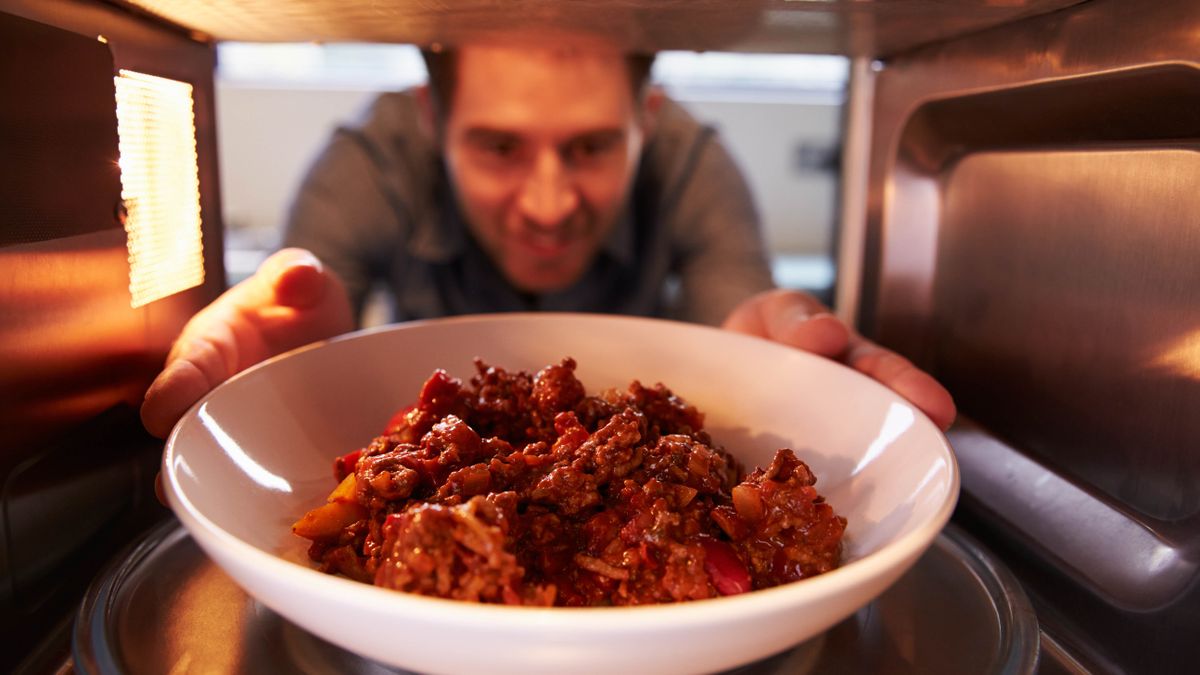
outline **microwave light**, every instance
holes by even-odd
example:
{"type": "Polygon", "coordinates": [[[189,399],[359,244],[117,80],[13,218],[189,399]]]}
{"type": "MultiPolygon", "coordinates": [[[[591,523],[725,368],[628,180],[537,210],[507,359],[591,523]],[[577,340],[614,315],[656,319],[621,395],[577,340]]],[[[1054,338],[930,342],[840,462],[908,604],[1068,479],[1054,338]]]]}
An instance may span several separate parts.
{"type": "Polygon", "coordinates": [[[203,283],[204,274],[197,152],[192,87],[186,83],[121,69],[115,79],[119,145],[119,161],[129,262],[131,306],[136,308],[203,283]]]}

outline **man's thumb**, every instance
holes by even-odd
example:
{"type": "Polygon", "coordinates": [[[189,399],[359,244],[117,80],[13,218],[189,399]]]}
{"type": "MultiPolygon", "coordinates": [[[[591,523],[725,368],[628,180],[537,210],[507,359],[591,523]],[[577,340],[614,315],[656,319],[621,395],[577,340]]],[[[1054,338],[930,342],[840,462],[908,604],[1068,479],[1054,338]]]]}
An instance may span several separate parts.
{"type": "Polygon", "coordinates": [[[271,287],[277,305],[299,309],[304,309],[312,307],[320,303],[329,286],[329,276],[319,259],[306,249],[290,248],[277,252],[264,261],[259,270],[263,282],[271,287]]]}

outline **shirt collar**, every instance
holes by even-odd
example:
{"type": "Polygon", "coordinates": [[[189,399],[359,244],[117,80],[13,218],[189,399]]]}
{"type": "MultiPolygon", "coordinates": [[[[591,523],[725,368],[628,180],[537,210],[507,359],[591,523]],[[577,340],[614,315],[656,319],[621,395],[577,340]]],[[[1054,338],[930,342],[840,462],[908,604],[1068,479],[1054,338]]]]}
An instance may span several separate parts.
{"type": "Polygon", "coordinates": [[[634,222],[630,208],[626,208],[619,217],[611,232],[601,246],[601,251],[608,254],[616,262],[624,266],[629,266],[634,263],[635,251],[634,222]]]}
{"type": "Polygon", "coordinates": [[[415,258],[429,263],[443,263],[462,256],[466,247],[467,228],[459,212],[442,162],[435,160],[429,174],[436,177],[431,187],[430,207],[412,214],[414,227],[412,235],[406,243],[406,251],[415,258]]]}

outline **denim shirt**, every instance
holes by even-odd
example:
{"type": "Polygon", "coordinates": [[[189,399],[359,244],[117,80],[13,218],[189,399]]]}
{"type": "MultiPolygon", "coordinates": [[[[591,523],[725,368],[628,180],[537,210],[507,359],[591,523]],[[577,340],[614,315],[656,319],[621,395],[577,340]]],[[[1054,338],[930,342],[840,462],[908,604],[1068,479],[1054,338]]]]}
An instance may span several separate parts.
{"type": "Polygon", "coordinates": [[[626,209],[585,273],[571,288],[532,297],[512,287],[469,233],[456,206],[442,159],[420,119],[415,99],[408,91],[380,95],[356,123],[340,127],[310,168],[290,209],[283,244],[308,248],[343,279],[356,312],[361,313],[366,295],[379,284],[391,291],[397,321],[463,314],[516,311],[572,311],[666,317],[717,325],[738,302],[773,285],[751,195],[743,177],[711,128],[699,124],[674,102],[665,101],[655,131],[644,148],[626,209]]]}

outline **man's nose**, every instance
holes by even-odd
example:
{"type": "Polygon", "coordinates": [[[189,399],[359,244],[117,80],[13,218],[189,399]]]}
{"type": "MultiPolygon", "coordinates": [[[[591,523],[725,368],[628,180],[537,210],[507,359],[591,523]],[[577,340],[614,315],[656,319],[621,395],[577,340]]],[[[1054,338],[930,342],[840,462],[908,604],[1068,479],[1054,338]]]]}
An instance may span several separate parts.
{"type": "Polygon", "coordinates": [[[540,153],[518,196],[518,208],[523,216],[534,225],[544,228],[552,228],[563,222],[578,208],[580,200],[568,168],[556,151],[547,150],[540,153]]]}

